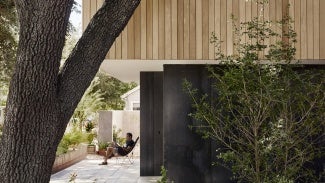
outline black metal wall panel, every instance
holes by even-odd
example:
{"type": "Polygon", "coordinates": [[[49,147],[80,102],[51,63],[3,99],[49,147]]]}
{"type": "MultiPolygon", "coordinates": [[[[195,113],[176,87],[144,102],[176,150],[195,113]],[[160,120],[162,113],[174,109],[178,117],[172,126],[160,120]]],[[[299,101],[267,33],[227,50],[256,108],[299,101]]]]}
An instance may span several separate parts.
{"type": "Polygon", "coordinates": [[[214,182],[227,183],[229,182],[230,172],[221,167],[215,167],[211,165],[211,162],[216,161],[216,155],[215,151],[217,148],[216,144],[204,140],[189,128],[189,125],[195,123],[188,115],[191,111],[191,104],[189,96],[184,91],[182,84],[185,78],[193,84],[193,86],[203,92],[210,92],[210,82],[207,74],[205,65],[164,65],[164,106],[163,110],[164,137],[164,159],[165,165],[168,171],[168,177],[178,183],[193,183],[214,182]]]}
{"type": "Polygon", "coordinates": [[[160,168],[163,163],[163,118],[162,120],[163,112],[163,72],[140,72],[140,101],[141,105],[140,118],[140,136],[141,140],[140,155],[140,176],[156,176],[160,175],[160,168]]]}

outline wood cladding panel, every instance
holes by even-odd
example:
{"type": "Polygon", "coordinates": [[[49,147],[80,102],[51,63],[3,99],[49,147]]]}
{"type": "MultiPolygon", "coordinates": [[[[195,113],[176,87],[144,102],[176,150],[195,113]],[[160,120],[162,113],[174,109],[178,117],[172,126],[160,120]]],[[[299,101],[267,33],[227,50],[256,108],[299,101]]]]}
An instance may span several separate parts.
{"type": "Polygon", "coordinates": [[[134,58],[137,59],[141,59],[141,8],[137,8],[135,12],[134,13],[134,53],[134,58]]]}
{"type": "Polygon", "coordinates": [[[157,28],[158,36],[159,37],[154,37],[158,42],[158,59],[164,59],[165,53],[165,0],[158,0],[159,4],[157,2],[157,8],[155,8],[159,11],[157,11],[158,15],[158,21],[156,22],[158,25],[158,30],[157,28]],[[159,9],[158,10],[158,5],[159,5],[159,9]]]}
{"type": "Polygon", "coordinates": [[[178,5],[177,1],[173,0],[171,0],[171,59],[176,60],[177,60],[178,56],[177,51],[178,53],[178,23],[177,25],[178,17],[177,19],[178,11],[178,5]]]}
{"type": "Polygon", "coordinates": [[[171,51],[172,46],[171,41],[172,43],[171,37],[172,33],[171,24],[171,9],[172,11],[171,4],[171,0],[165,0],[165,9],[164,7],[165,13],[165,32],[164,30],[165,38],[165,43],[164,47],[165,51],[165,59],[170,60],[171,60],[171,56],[172,50],[171,51]]]}
{"type": "MultiPolygon", "coordinates": [[[[297,33],[296,54],[296,59],[325,59],[325,40],[325,36],[320,29],[325,26],[325,12],[320,10],[325,9],[325,0],[269,0],[269,4],[262,6],[253,1],[239,0],[142,0],[139,6],[126,27],[110,49],[106,59],[133,59],[154,60],[158,59],[175,60],[206,60],[215,58],[215,46],[210,43],[211,34],[214,32],[217,37],[222,41],[221,46],[221,52],[227,55],[236,53],[236,48],[233,43],[240,40],[233,34],[233,22],[236,26],[241,22],[250,21],[254,17],[259,16],[260,19],[275,21],[281,20],[287,13],[292,17],[294,21],[291,25],[297,33]],[[235,16],[235,20],[230,19],[232,14],[235,16]],[[261,15],[261,9],[265,10],[261,15]],[[287,4],[291,5],[287,9],[287,4]]],[[[83,0],[82,29],[85,30],[87,24],[90,22],[91,18],[102,5],[103,0],[83,0]]],[[[277,39],[272,38],[264,40],[264,44],[274,44],[278,41],[286,41],[286,39],[281,37],[277,39]]],[[[272,28],[280,33],[287,28],[273,23],[272,28]]],[[[251,40],[246,37],[242,37],[239,43],[244,43],[251,40]]],[[[259,58],[264,58],[268,51],[269,50],[259,53],[259,58]]]]}
{"type": "Polygon", "coordinates": [[[163,39],[160,35],[164,34],[163,33],[163,28],[159,27],[162,25],[164,25],[164,23],[160,23],[165,19],[161,19],[160,14],[164,10],[159,9],[159,4],[157,4],[164,1],[160,0],[153,0],[153,46],[152,44],[153,50],[153,59],[158,59],[158,54],[162,51],[164,51],[164,49],[162,50],[160,50],[159,43],[161,42],[161,38],[163,39]],[[158,20],[159,18],[159,21],[155,21],[158,20]]]}
{"type": "Polygon", "coordinates": [[[202,44],[202,36],[203,32],[202,30],[203,26],[202,7],[202,1],[198,0],[196,3],[195,7],[196,11],[195,18],[196,16],[196,31],[195,35],[196,39],[196,58],[201,60],[203,59],[202,50],[203,49],[202,44]]]}
{"type": "Polygon", "coordinates": [[[202,59],[207,60],[209,59],[209,36],[210,38],[209,29],[209,1],[207,0],[206,1],[202,1],[202,59]]]}
{"type": "MultiPolygon", "coordinates": [[[[215,20],[214,18],[215,22],[215,32],[214,32],[216,37],[220,38],[221,34],[221,28],[220,30],[221,20],[220,22],[221,18],[220,19],[221,15],[221,10],[220,6],[221,4],[221,0],[215,0],[215,18],[214,16],[215,20]]],[[[216,49],[215,47],[214,52],[216,49]]],[[[214,55],[215,57],[215,52],[214,55]]]]}
{"type": "MultiPolygon", "coordinates": [[[[210,37],[212,32],[215,32],[215,0],[209,0],[209,20],[208,25],[209,23],[208,36],[207,35],[208,39],[208,41],[210,37]]],[[[215,49],[213,44],[212,43],[211,45],[209,40],[208,43],[205,43],[209,45],[208,55],[209,59],[214,59],[215,53],[214,55],[214,51],[215,49]]]]}
{"type": "Polygon", "coordinates": [[[221,41],[220,49],[222,53],[226,54],[227,48],[227,17],[227,7],[226,9],[227,4],[227,0],[221,0],[220,5],[220,38],[217,38],[221,41]]]}
{"type": "Polygon", "coordinates": [[[301,2],[299,1],[295,1],[294,8],[295,9],[294,16],[294,23],[295,21],[294,29],[297,34],[296,40],[297,38],[297,43],[295,44],[296,50],[296,58],[301,58],[301,43],[300,45],[301,41],[301,26],[300,28],[301,20],[300,22],[301,11],[300,6],[301,8],[301,2]]]}
{"type": "MultiPolygon", "coordinates": [[[[147,8],[147,12],[146,16],[147,20],[146,25],[147,23],[147,27],[146,34],[147,32],[146,38],[146,42],[147,44],[146,49],[147,59],[153,59],[153,4],[152,0],[148,0],[145,2],[147,2],[146,6],[139,6],[141,7],[145,7],[147,8]]],[[[157,22],[156,20],[155,22],[157,22]]]]}
{"type": "MultiPolygon", "coordinates": [[[[265,5],[264,8],[264,13],[263,17],[264,21],[270,21],[270,7],[267,5],[265,5]]],[[[264,40],[264,43],[265,45],[269,45],[270,43],[270,39],[266,38],[268,39],[264,40]]],[[[264,51],[264,55],[267,55],[269,51],[269,47],[267,47],[264,51]]]]}
{"type": "Polygon", "coordinates": [[[146,45],[147,39],[146,41],[147,27],[147,14],[146,1],[148,0],[142,0],[142,3],[140,4],[141,12],[141,42],[140,40],[141,48],[141,59],[146,59],[147,57],[146,58],[147,52],[146,54],[147,48],[147,43],[146,45]]]}
{"type": "Polygon", "coordinates": [[[184,0],[184,23],[183,21],[184,29],[184,33],[183,37],[184,41],[183,47],[184,51],[184,59],[189,59],[189,54],[190,48],[189,50],[190,40],[190,22],[189,24],[190,20],[189,12],[190,10],[190,0],[184,0]]]}
{"type": "Polygon", "coordinates": [[[226,28],[226,40],[227,44],[225,52],[227,55],[231,55],[233,52],[233,42],[234,44],[233,35],[233,20],[232,20],[230,15],[228,14],[231,12],[233,12],[233,1],[227,1],[225,10],[226,9],[227,10],[225,15],[223,16],[226,16],[226,22],[227,26],[225,26],[226,28]]]}
{"type": "Polygon", "coordinates": [[[320,0],[314,0],[313,3],[313,12],[314,12],[313,16],[314,20],[313,30],[314,38],[313,43],[314,48],[313,51],[314,59],[318,59],[320,56],[320,22],[320,0]]]}
{"type": "MultiPolygon", "coordinates": [[[[320,57],[321,59],[325,59],[325,35],[324,33],[320,33],[322,34],[319,34],[320,48],[320,53],[319,51],[320,57]]],[[[320,29],[325,27],[325,11],[320,11],[320,12],[319,16],[320,15],[319,19],[320,21],[319,25],[320,29]]],[[[320,3],[319,5],[319,9],[322,10],[325,8],[325,2],[324,0],[320,0],[319,3],[320,3]]]]}
{"type": "MultiPolygon", "coordinates": [[[[301,9],[300,24],[300,38],[302,43],[306,43],[305,44],[301,44],[301,59],[307,59],[307,50],[308,46],[307,37],[307,0],[301,0],[301,6],[300,11],[301,9]]],[[[298,16],[297,18],[299,18],[298,16]]]]}
{"type": "Polygon", "coordinates": [[[190,4],[189,19],[190,24],[189,26],[190,32],[189,36],[190,40],[189,45],[189,59],[193,60],[197,58],[196,55],[196,0],[190,0],[190,4]]]}
{"type": "Polygon", "coordinates": [[[184,59],[184,18],[184,0],[178,0],[177,3],[178,3],[177,6],[177,59],[180,60],[184,59]]]}

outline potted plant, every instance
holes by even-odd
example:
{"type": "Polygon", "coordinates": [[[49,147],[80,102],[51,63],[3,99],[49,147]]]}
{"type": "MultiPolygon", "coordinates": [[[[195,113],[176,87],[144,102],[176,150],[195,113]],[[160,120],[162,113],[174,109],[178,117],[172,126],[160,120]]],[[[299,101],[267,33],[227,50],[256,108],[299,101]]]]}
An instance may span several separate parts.
{"type": "Polygon", "coordinates": [[[111,144],[107,142],[100,142],[98,146],[99,146],[99,149],[98,154],[103,156],[107,155],[106,154],[107,147],[111,144]]]}
{"type": "Polygon", "coordinates": [[[89,154],[95,154],[96,148],[96,146],[98,143],[95,137],[95,134],[93,133],[89,133],[87,137],[88,142],[87,151],[89,154]]]}

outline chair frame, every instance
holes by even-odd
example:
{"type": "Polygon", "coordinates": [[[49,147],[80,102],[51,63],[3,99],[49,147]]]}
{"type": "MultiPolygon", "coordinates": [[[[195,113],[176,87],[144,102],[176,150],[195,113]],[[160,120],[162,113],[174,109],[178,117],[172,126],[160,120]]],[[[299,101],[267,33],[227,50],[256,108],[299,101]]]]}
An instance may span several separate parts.
{"type": "Polygon", "coordinates": [[[123,156],[118,154],[116,157],[114,154],[113,158],[116,158],[116,164],[118,164],[120,159],[124,159],[123,160],[120,164],[122,164],[127,160],[131,163],[129,164],[133,164],[134,162],[134,153],[133,151],[135,147],[136,146],[139,139],[139,137],[137,137],[134,144],[132,148],[127,154],[123,156]]]}

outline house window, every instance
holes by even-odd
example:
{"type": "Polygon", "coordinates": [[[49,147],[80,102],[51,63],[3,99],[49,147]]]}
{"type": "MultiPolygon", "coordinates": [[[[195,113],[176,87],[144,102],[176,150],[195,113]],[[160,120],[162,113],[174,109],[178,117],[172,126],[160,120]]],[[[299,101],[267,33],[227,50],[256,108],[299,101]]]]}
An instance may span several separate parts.
{"type": "Polygon", "coordinates": [[[135,110],[140,110],[140,103],[133,103],[133,105],[132,109],[135,110]]]}

